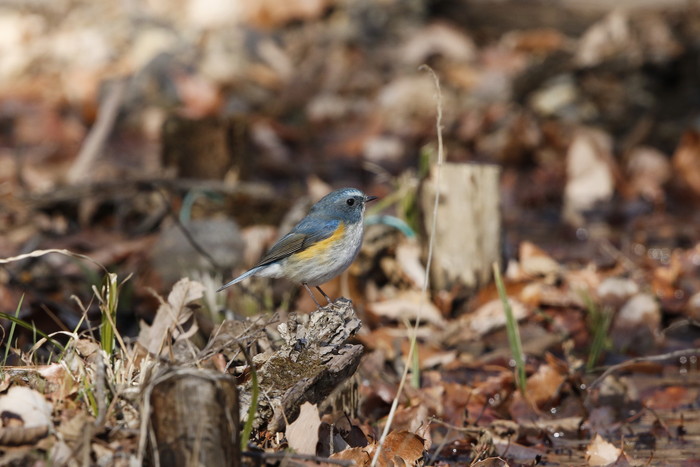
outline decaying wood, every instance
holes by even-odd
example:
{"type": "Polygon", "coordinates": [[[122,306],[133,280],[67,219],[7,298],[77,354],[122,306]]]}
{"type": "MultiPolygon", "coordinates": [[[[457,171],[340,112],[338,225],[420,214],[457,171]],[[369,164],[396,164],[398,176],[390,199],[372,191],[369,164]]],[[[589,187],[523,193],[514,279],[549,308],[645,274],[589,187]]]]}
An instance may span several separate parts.
{"type": "Polygon", "coordinates": [[[228,143],[229,123],[224,119],[214,117],[202,118],[188,118],[177,114],[173,114],[168,116],[163,125],[161,136],[163,165],[175,169],[178,177],[184,176],[190,178],[207,180],[212,179],[222,179],[231,165],[231,157],[229,153],[228,143]]]}
{"type": "MultiPolygon", "coordinates": [[[[434,241],[434,256],[431,270],[432,288],[440,290],[448,290],[457,284],[473,289],[488,282],[491,276],[491,266],[494,261],[500,262],[500,244],[499,169],[496,165],[474,164],[456,164],[448,163],[443,166],[440,184],[440,198],[437,210],[437,225],[434,241]]],[[[424,185],[421,198],[421,203],[426,229],[429,233],[432,222],[435,194],[436,171],[433,169],[430,177],[424,185]]]]}
{"type": "Polygon", "coordinates": [[[209,465],[232,466],[240,465],[239,418],[237,387],[233,377],[215,371],[193,368],[180,368],[164,367],[159,370],[146,390],[143,417],[150,417],[150,430],[147,436],[150,442],[149,453],[157,465],[178,466],[209,465]]]}
{"type": "Polygon", "coordinates": [[[29,427],[17,426],[0,428],[0,446],[12,446],[29,445],[35,443],[39,440],[45,438],[49,432],[49,426],[47,425],[29,427]]]}
{"type": "MultiPolygon", "coordinates": [[[[228,346],[232,349],[242,342],[251,343],[251,349],[268,349],[251,357],[257,371],[259,396],[255,425],[273,431],[280,431],[298,416],[299,408],[304,401],[319,404],[336,388],[356,372],[364,347],[345,343],[360,329],[361,324],[349,300],[341,298],[329,305],[306,315],[291,313],[286,322],[278,324],[275,332],[267,336],[240,322],[235,326],[225,326],[232,332],[241,331],[237,337],[226,331],[228,346]]],[[[142,430],[141,436],[148,439],[149,446],[148,455],[161,465],[237,465],[240,461],[238,434],[242,420],[246,418],[251,403],[252,377],[240,389],[240,397],[236,392],[235,380],[230,376],[211,370],[177,367],[162,367],[145,390],[143,416],[150,420],[150,430],[142,430]]],[[[211,357],[211,353],[226,354],[226,346],[217,337],[201,353],[201,357],[211,357]]]]}
{"type": "MultiPolygon", "coordinates": [[[[283,344],[276,350],[256,355],[253,359],[257,367],[261,396],[256,416],[256,426],[266,426],[270,431],[279,431],[298,416],[300,406],[303,402],[320,403],[340,384],[355,373],[363,351],[363,346],[344,343],[360,329],[361,325],[349,300],[342,298],[308,315],[291,314],[286,323],[281,323],[277,328],[283,344]]],[[[251,383],[249,381],[241,392],[242,416],[250,404],[251,383]]]]}

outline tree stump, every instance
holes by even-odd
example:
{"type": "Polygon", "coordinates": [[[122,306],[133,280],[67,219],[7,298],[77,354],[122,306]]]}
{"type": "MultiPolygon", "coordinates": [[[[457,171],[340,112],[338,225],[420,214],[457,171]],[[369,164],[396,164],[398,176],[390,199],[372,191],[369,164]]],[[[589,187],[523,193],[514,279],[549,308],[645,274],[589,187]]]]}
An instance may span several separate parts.
{"type": "MultiPolygon", "coordinates": [[[[275,351],[256,355],[252,358],[257,367],[260,391],[266,397],[258,399],[255,426],[264,427],[273,432],[283,431],[287,422],[292,422],[298,416],[300,406],[305,402],[319,404],[340,385],[354,374],[360,362],[363,352],[363,345],[345,343],[361,328],[361,321],[357,317],[351,301],[340,297],[334,302],[309,314],[290,314],[287,321],[277,326],[281,342],[275,351]]],[[[241,388],[241,415],[245,417],[250,404],[251,382],[241,388]]]]}
{"type": "Polygon", "coordinates": [[[157,457],[158,462],[151,462],[156,465],[181,467],[202,466],[241,466],[239,437],[240,425],[237,388],[233,377],[213,371],[194,368],[183,368],[163,367],[158,372],[146,390],[145,399],[151,408],[150,412],[143,411],[142,417],[149,417],[153,436],[148,436],[150,443],[150,455],[153,460],[157,457]]]}
{"type": "MultiPolygon", "coordinates": [[[[439,203],[437,209],[437,225],[434,241],[433,263],[430,271],[433,290],[451,289],[454,285],[460,285],[472,290],[488,282],[492,274],[491,265],[495,261],[500,263],[501,218],[499,203],[499,182],[500,170],[496,165],[445,163],[442,169],[439,203]]],[[[429,177],[424,183],[421,198],[425,231],[430,233],[433,219],[436,171],[434,166],[429,177]]]]}

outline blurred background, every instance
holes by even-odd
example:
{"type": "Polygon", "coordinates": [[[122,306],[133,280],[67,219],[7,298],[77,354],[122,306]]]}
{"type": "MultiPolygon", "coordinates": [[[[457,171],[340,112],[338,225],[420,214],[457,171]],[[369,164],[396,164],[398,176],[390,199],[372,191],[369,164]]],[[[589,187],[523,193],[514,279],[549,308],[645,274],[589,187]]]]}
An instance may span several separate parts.
{"type": "MultiPolygon", "coordinates": [[[[120,296],[119,324],[126,336],[136,334],[139,319],[150,320],[158,305],[151,290],[164,292],[183,275],[195,276],[215,288],[254,261],[314,201],[331,189],[352,185],[389,200],[380,206],[418,232],[416,190],[435,157],[437,95],[431,76],[418,66],[428,63],[441,79],[446,160],[496,164],[501,168],[500,193],[504,261],[515,258],[524,239],[540,246],[559,263],[611,268],[624,260],[663,267],[673,266],[675,248],[687,249],[671,287],[656,289],[665,311],[688,315],[700,311],[697,282],[700,185],[700,11],[695,2],[676,0],[615,2],[560,0],[257,0],[151,0],[147,1],[1,0],[0,5],[0,259],[51,247],[86,254],[127,280],[120,296]]],[[[100,284],[104,272],[72,257],[50,255],[5,265],[0,271],[0,310],[14,314],[23,295],[19,316],[47,332],[76,329],[82,317],[71,296],[86,304],[89,319],[100,319],[91,287],[100,284]]],[[[230,298],[208,295],[211,311],[253,309],[262,299],[230,298]]],[[[270,304],[293,301],[297,288],[279,285],[261,301],[270,304]]],[[[458,315],[465,300],[439,305],[445,316],[458,315]]],[[[370,259],[361,266],[366,273],[379,265],[370,259]]]]}

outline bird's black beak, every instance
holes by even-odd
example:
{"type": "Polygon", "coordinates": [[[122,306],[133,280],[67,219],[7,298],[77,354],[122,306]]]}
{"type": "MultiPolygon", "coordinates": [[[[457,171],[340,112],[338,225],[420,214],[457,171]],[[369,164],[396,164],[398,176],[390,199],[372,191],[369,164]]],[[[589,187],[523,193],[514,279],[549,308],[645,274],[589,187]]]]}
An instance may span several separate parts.
{"type": "Polygon", "coordinates": [[[376,196],[365,196],[364,201],[365,203],[378,199],[378,197],[376,196]]]}

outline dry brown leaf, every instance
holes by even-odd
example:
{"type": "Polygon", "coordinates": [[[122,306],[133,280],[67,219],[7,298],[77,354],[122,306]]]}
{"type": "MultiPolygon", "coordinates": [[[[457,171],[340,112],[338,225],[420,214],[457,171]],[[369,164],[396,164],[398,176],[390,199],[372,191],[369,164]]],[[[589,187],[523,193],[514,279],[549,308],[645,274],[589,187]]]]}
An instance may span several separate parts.
{"type": "Polygon", "coordinates": [[[697,321],[700,321],[700,291],[691,296],[687,303],[687,313],[688,317],[697,321]]]}
{"type": "Polygon", "coordinates": [[[543,28],[541,29],[517,30],[507,33],[504,38],[505,44],[520,52],[545,54],[562,49],[566,44],[567,40],[566,36],[556,29],[551,29],[543,28]]]}
{"type": "Polygon", "coordinates": [[[632,279],[620,277],[608,277],[601,282],[597,288],[596,292],[600,300],[607,304],[616,305],[620,304],[639,292],[639,285],[634,281],[632,279]]]}
{"type": "Polygon", "coordinates": [[[511,459],[518,465],[528,464],[532,465],[537,463],[536,460],[545,454],[544,450],[534,447],[524,445],[514,442],[511,439],[495,438],[494,443],[495,453],[501,456],[511,459]]]}
{"type": "Polygon", "coordinates": [[[658,296],[666,296],[667,293],[673,294],[676,288],[675,283],[681,275],[683,271],[683,267],[680,254],[677,250],[672,253],[667,266],[658,267],[654,269],[653,278],[652,283],[658,296]]]}
{"type": "Polygon", "coordinates": [[[326,9],[331,1],[327,0],[289,0],[284,2],[280,2],[275,0],[264,0],[255,2],[244,2],[242,10],[244,18],[253,25],[264,28],[274,28],[293,21],[305,21],[312,20],[319,17],[326,9]]]}
{"type": "Polygon", "coordinates": [[[66,370],[66,366],[58,363],[48,365],[37,368],[37,373],[43,377],[49,384],[47,388],[44,392],[44,396],[51,401],[63,401],[71,394],[75,392],[79,389],[79,382],[71,375],[66,370]]]}
{"type": "Polygon", "coordinates": [[[587,447],[586,454],[588,465],[593,466],[603,466],[608,465],[616,461],[622,452],[621,450],[605,440],[597,433],[595,437],[587,447]]]}
{"type": "Polygon", "coordinates": [[[552,400],[559,392],[560,387],[566,378],[552,366],[544,364],[540,366],[536,372],[527,379],[526,388],[526,393],[530,401],[537,406],[540,407],[545,403],[552,400]]]}
{"type": "Polygon", "coordinates": [[[289,445],[296,452],[301,454],[316,455],[316,448],[319,438],[319,427],[321,423],[317,406],[308,402],[304,402],[300,408],[300,413],[296,420],[287,426],[285,430],[285,435],[289,445]]]}
{"type": "Polygon", "coordinates": [[[91,443],[91,447],[93,451],[96,458],[96,463],[99,465],[107,465],[110,463],[114,463],[115,450],[98,442],[91,443]]]}
{"type": "Polygon", "coordinates": [[[671,165],[668,157],[656,149],[649,147],[638,147],[633,149],[629,155],[627,167],[627,171],[630,181],[630,186],[634,195],[640,196],[656,203],[660,203],[664,200],[665,196],[663,185],[670,180],[672,174],[671,165]]]}
{"type": "Polygon", "coordinates": [[[646,293],[639,293],[630,298],[623,306],[615,318],[615,326],[628,329],[640,326],[645,326],[653,330],[657,330],[661,322],[661,311],[658,303],[656,299],[653,295],[646,293]]]}
{"type": "Polygon", "coordinates": [[[399,406],[396,410],[392,427],[396,430],[413,433],[426,424],[426,422],[429,418],[429,410],[427,404],[422,404],[418,402],[415,404],[404,406],[399,406]]]}
{"type": "Polygon", "coordinates": [[[309,197],[312,202],[315,203],[317,202],[332,191],[333,191],[333,187],[324,181],[316,175],[312,175],[306,178],[306,185],[309,197]]]}
{"type": "Polygon", "coordinates": [[[476,46],[470,37],[466,35],[464,29],[455,27],[446,22],[436,22],[419,29],[416,33],[411,35],[402,47],[398,55],[405,63],[416,67],[428,61],[430,57],[439,56],[450,62],[472,62],[477,54],[476,46]]]}
{"type": "Polygon", "coordinates": [[[427,115],[434,111],[434,86],[430,77],[426,75],[404,75],[389,82],[378,92],[377,101],[381,114],[385,119],[388,127],[400,135],[402,129],[411,124],[413,118],[422,115],[427,115]]]}
{"type": "Polygon", "coordinates": [[[0,392],[2,392],[6,391],[9,386],[11,382],[11,376],[8,372],[4,372],[4,373],[0,378],[0,392]]]}
{"type": "Polygon", "coordinates": [[[37,391],[23,386],[12,386],[6,394],[0,397],[0,413],[5,412],[11,413],[17,415],[21,421],[24,428],[45,427],[52,425],[52,405],[46,401],[43,395],[37,391]]]}
{"type": "Polygon", "coordinates": [[[426,271],[421,261],[421,247],[417,241],[411,240],[402,241],[396,248],[396,261],[404,275],[411,281],[412,285],[416,288],[422,287],[425,281],[426,271]]]}
{"type": "Polygon", "coordinates": [[[407,431],[396,431],[389,434],[384,444],[384,451],[388,454],[393,454],[392,458],[398,457],[405,461],[407,465],[414,465],[423,457],[424,447],[424,439],[415,434],[407,431]]]}
{"type": "Polygon", "coordinates": [[[691,130],[685,133],[682,138],[679,146],[675,151],[672,162],[676,179],[680,180],[681,184],[690,189],[696,196],[700,196],[700,132],[691,130]]]}
{"type": "MultiPolygon", "coordinates": [[[[502,303],[499,299],[495,299],[486,303],[469,315],[465,315],[462,320],[467,322],[470,329],[479,335],[483,335],[493,330],[504,326],[506,322],[505,314],[502,303]]],[[[515,319],[520,320],[524,318],[529,314],[527,308],[520,302],[513,299],[508,299],[515,319]]]]}
{"type": "Polygon", "coordinates": [[[633,36],[630,25],[629,13],[618,10],[615,10],[602,20],[594,24],[583,36],[580,41],[576,56],[576,62],[582,66],[593,66],[611,57],[616,53],[624,49],[632,49],[633,36]]]}
{"type": "Polygon", "coordinates": [[[195,323],[186,331],[182,333],[179,328],[187,322],[192,315],[192,310],[187,306],[190,303],[203,297],[204,287],[201,283],[184,278],[175,284],[166,302],[162,302],[151,326],[142,322],[138,339],[138,343],[147,349],[150,353],[159,354],[163,351],[165,344],[170,337],[176,340],[186,339],[197,331],[198,327],[195,323]]]}
{"type": "Polygon", "coordinates": [[[520,260],[520,266],[525,274],[530,275],[541,275],[546,276],[559,273],[560,268],[559,264],[544,251],[533,243],[525,241],[520,244],[519,252],[520,260]]]}
{"type": "MultiPolygon", "coordinates": [[[[440,403],[443,407],[444,416],[447,421],[456,425],[460,425],[464,422],[467,414],[471,413],[470,406],[482,404],[484,399],[482,395],[474,394],[473,389],[468,386],[456,383],[446,382],[443,385],[445,394],[440,403]]],[[[438,412],[438,415],[443,416],[443,413],[438,412]]]]}
{"type": "MultiPolygon", "coordinates": [[[[414,433],[406,431],[392,431],[385,440],[377,463],[378,467],[393,467],[399,465],[413,466],[419,464],[423,458],[425,446],[424,448],[424,439],[414,433]]],[[[351,460],[362,466],[370,466],[379,444],[375,442],[362,448],[351,448],[332,455],[331,459],[351,460]]]]}
{"type": "Polygon", "coordinates": [[[517,391],[512,394],[512,395],[508,403],[508,412],[511,418],[519,424],[523,424],[529,421],[540,418],[541,414],[534,405],[530,402],[529,398],[525,397],[521,392],[517,391]]]}
{"type": "Polygon", "coordinates": [[[484,459],[475,463],[471,464],[472,467],[508,467],[509,465],[507,462],[499,457],[489,457],[491,458],[484,459]]]}
{"type": "Polygon", "coordinates": [[[346,449],[340,452],[335,453],[330,456],[331,459],[353,461],[355,465],[362,466],[369,466],[372,459],[370,455],[367,451],[366,447],[355,447],[346,449]]]}
{"type": "Polygon", "coordinates": [[[420,291],[409,290],[405,290],[398,293],[396,297],[385,301],[373,303],[368,305],[369,311],[376,315],[391,319],[400,320],[406,319],[411,320],[415,319],[420,315],[422,321],[444,327],[445,321],[437,308],[432,303],[429,298],[423,295],[420,291]]]}
{"type": "Polygon", "coordinates": [[[640,65],[644,62],[666,62],[682,51],[682,45],[677,41],[668,21],[655,12],[646,12],[642,14],[634,14],[626,9],[613,9],[608,15],[590,27],[581,38],[576,52],[575,61],[579,66],[587,67],[599,65],[607,61],[615,60],[635,65],[640,65]]]}
{"type": "Polygon", "coordinates": [[[272,245],[278,235],[277,228],[270,226],[262,226],[257,225],[243,228],[241,232],[245,247],[243,257],[243,264],[252,265],[256,263],[272,245]]]}
{"type": "Polygon", "coordinates": [[[639,293],[628,300],[621,308],[614,318],[610,333],[613,344],[617,349],[623,349],[634,352],[646,353],[660,341],[660,328],[662,316],[660,305],[652,294],[644,293],[639,293]]]}
{"type": "Polygon", "coordinates": [[[57,429],[62,436],[63,440],[70,444],[71,443],[77,443],[83,440],[86,427],[86,425],[95,421],[83,410],[77,409],[79,410],[63,413],[61,422],[58,426],[57,429]]]}
{"type": "Polygon", "coordinates": [[[214,83],[202,76],[196,75],[181,74],[175,76],[174,82],[175,82],[178,95],[182,104],[180,111],[187,118],[197,119],[216,114],[222,103],[222,99],[219,93],[219,88],[214,83]]]}
{"type": "Polygon", "coordinates": [[[656,390],[647,397],[644,404],[650,409],[657,410],[677,410],[685,406],[690,406],[700,400],[700,391],[694,387],[693,388],[680,386],[672,386],[656,390]]]}
{"type": "Polygon", "coordinates": [[[574,225],[580,225],[583,221],[583,213],[592,208],[597,202],[610,200],[614,191],[614,177],[613,173],[614,163],[612,152],[613,143],[610,135],[601,131],[588,128],[581,128],[576,133],[567,153],[567,180],[565,191],[563,214],[564,218],[574,225]]]}

